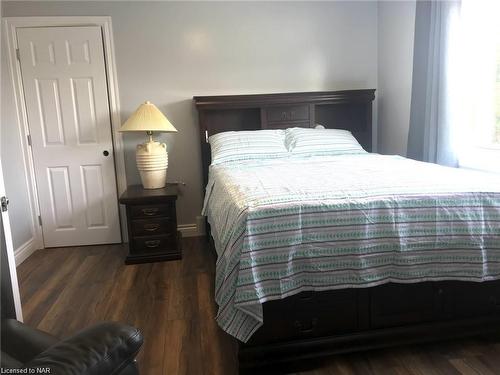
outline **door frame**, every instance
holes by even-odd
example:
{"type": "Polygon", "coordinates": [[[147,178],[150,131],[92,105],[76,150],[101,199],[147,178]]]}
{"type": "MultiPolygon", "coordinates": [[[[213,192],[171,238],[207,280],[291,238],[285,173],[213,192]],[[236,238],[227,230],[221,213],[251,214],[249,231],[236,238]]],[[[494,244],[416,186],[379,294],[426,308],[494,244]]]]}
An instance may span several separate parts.
{"type": "MultiPolygon", "coordinates": [[[[23,322],[22,306],[19,288],[19,283],[17,273],[15,257],[13,246],[12,236],[9,217],[9,211],[8,210],[4,213],[0,212],[0,216],[2,216],[2,222],[4,235],[8,268],[15,313],[16,320],[23,322]]],[[[0,196],[4,195],[6,196],[2,165],[0,161],[0,196]]]]}
{"type": "MultiPolygon", "coordinates": [[[[40,209],[37,190],[32,150],[28,143],[29,125],[26,110],[26,105],[23,88],[20,63],[17,57],[18,42],[17,37],[17,29],[26,27],[99,26],[102,30],[105,64],[110,112],[111,127],[113,146],[115,171],[117,187],[117,195],[120,196],[127,188],[124,153],[124,148],[122,135],[119,131],[121,123],[119,93],[115,57],[111,17],[107,16],[56,16],[52,17],[4,17],[4,29],[6,37],[9,65],[14,91],[18,128],[21,138],[23,153],[23,160],[25,167],[29,192],[29,202],[32,213],[32,223],[36,246],[34,250],[45,248],[43,240],[42,229],[39,223],[40,209]]],[[[122,242],[126,242],[128,238],[126,223],[126,214],[125,209],[119,206],[119,213],[122,242]]]]}

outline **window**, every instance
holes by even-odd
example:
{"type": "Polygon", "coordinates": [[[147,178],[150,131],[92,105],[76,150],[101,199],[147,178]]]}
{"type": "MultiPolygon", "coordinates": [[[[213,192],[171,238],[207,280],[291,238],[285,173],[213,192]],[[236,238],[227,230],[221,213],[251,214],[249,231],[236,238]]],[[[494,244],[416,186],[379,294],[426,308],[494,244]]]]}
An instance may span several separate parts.
{"type": "Polygon", "coordinates": [[[500,24],[497,17],[500,12],[500,2],[496,1],[486,2],[474,0],[463,0],[461,9],[460,46],[459,58],[457,62],[457,69],[461,78],[459,83],[460,97],[460,104],[457,109],[461,136],[458,140],[459,144],[459,163],[461,167],[490,170],[500,173],[500,24]]]}
{"type": "Polygon", "coordinates": [[[500,144],[500,43],[498,43],[497,46],[497,61],[496,66],[497,64],[496,77],[496,113],[496,122],[493,139],[493,143],[498,144],[500,144]]]}

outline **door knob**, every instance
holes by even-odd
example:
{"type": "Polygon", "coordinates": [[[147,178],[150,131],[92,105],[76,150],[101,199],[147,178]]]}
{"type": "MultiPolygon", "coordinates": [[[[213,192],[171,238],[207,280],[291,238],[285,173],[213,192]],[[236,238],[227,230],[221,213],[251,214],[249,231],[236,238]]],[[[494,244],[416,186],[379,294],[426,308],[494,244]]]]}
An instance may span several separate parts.
{"type": "Polygon", "coordinates": [[[110,155],[109,154],[109,153],[106,149],[104,152],[103,150],[103,155],[106,156],[110,155]]]}

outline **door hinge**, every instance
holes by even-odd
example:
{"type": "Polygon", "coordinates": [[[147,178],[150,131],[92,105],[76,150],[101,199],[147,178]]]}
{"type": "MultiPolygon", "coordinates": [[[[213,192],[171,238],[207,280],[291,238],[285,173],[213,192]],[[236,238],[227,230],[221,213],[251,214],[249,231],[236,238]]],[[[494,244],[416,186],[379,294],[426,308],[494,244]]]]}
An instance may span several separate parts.
{"type": "Polygon", "coordinates": [[[31,136],[29,133],[27,136],[27,142],[29,146],[32,146],[32,141],[31,136]]]}
{"type": "Polygon", "coordinates": [[[16,49],[16,57],[19,62],[21,60],[20,55],[20,50],[18,49],[16,49]]]}
{"type": "Polygon", "coordinates": [[[8,210],[9,200],[6,196],[3,196],[0,198],[1,212],[4,212],[8,210]]]}
{"type": "Polygon", "coordinates": [[[42,219],[40,215],[38,217],[39,226],[42,226],[42,219]]]}

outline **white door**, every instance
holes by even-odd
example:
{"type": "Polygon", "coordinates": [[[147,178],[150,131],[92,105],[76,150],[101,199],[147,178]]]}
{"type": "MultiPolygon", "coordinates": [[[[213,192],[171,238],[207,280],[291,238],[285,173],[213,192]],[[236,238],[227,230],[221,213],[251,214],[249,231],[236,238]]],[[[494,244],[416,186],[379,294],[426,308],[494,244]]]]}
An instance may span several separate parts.
{"type": "Polygon", "coordinates": [[[112,142],[111,127],[101,27],[89,26],[85,27],[43,27],[18,29],[17,33],[22,79],[32,145],[38,195],[41,213],[44,243],[46,247],[70,246],[112,243],[121,242],[112,142]]]}
{"type": "Polygon", "coordinates": [[[20,321],[23,321],[18,283],[10,224],[8,213],[8,199],[6,195],[1,164],[0,162],[0,243],[1,259],[0,263],[1,267],[1,311],[2,318],[15,318],[20,321]]]}

